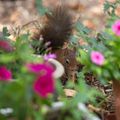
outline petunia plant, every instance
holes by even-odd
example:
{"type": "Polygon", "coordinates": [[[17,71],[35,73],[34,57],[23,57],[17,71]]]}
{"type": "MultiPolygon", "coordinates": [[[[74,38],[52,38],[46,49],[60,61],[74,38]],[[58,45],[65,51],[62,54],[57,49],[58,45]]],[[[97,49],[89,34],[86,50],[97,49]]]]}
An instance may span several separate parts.
{"type": "Polygon", "coordinates": [[[0,99],[0,119],[5,120],[9,119],[25,120],[29,118],[36,118],[35,115],[35,111],[37,112],[36,113],[41,111],[43,106],[46,105],[51,105],[53,98],[55,90],[55,79],[53,75],[53,73],[55,69],[52,64],[51,64],[47,61],[51,58],[53,58],[56,56],[53,54],[46,55],[42,57],[33,54],[34,52],[30,44],[30,35],[28,34],[22,34],[18,36],[17,37],[15,41],[13,41],[8,38],[10,36],[5,36],[4,29],[3,31],[3,35],[0,39],[0,92],[1,90],[0,99]],[[40,111],[36,111],[37,108],[40,111]],[[10,110],[7,112],[8,108],[10,110]]]}
{"type": "Polygon", "coordinates": [[[44,98],[45,98],[47,97],[49,93],[54,93],[55,87],[54,83],[55,81],[53,77],[54,68],[48,63],[40,64],[36,63],[38,64],[28,64],[27,67],[29,71],[35,74],[36,74],[36,79],[33,86],[34,91],[40,96],[44,98]]]}
{"type": "Polygon", "coordinates": [[[120,20],[116,20],[115,22],[114,20],[110,28],[105,29],[105,30],[104,34],[100,34],[102,35],[102,40],[98,41],[98,38],[96,38],[90,43],[96,43],[97,40],[97,45],[91,44],[90,45],[88,41],[88,44],[84,47],[79,49],[79,54],[78,59],[84,66],[84,72],[93,72],[93,73],[97,78],[103,82],[111,81],[112,79],[113,84],[113,88],[115,96],[116,112],[117,120],[120,120],[119,113],[120,115],[120,111],[119,100],[120,100],[119,96],[120,96],[118,91],[120,90],[120,53],[119,55],[120,51],[120,20]]]}
{"type": "Polygon", "coordinates": [[[0,80],[3,81],[1,80],[10,81],[12,79],[12,75],[11,71],[6,68],[5,66],[1,66],[0,69],[0,80]]]}

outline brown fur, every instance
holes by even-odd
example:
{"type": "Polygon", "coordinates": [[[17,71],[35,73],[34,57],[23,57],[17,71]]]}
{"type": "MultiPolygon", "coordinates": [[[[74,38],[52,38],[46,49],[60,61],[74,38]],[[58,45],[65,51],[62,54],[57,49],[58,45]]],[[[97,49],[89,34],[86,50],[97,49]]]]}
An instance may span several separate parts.
{"type": "Polygon", "coordinates": [[[55,51],[55,53],[57,56],[57,60],[62,63],[65,69],[65,72],[62,78],[60,79],[62,79],[62,83],[65,84],[66,84],[67,80],[73,80],[71,81],[76,82],[76,76],[77,78],[76,73],[77,72],[79,68],[78,67],[78,63],[76,59],[76,51],[73,49],[66,48],[64,49],[60,49],[55,51]]]}

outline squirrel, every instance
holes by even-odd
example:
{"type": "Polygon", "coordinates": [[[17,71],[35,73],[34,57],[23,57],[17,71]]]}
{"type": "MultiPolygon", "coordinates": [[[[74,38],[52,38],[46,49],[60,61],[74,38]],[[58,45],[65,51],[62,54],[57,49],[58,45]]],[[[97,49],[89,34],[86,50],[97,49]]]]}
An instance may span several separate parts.
{"type": "Polygon", "coordinates": [[[68,8],[67,8],[64,6],[57,6],[51,10],[49,14],[48,12],[46,15],[47,20],[46,20],[45,24],[38,34],[35,34],[33,38],[34,40],[38,40],[38,42],[42,42],[42,45],[38,43],[34,46],[33,47],[36,51],[35,50],[36,54],[43,54],[46,49],[50,48],[50,52],[53,53],[55,53],[57,57],[56,59],[60,62],[62,63],[65,68],[65,73],[61,79],[62,79],[62,83],[65,84],[68,79],[73,79],[71,80],[75,82],[77,69],[77,66],[78,64],[76,60],[76,51],[73,49],[67,48],[63,48],[63,47],[66,42],[69,43],[69,40],[72,34],[73,28],[73,18],[71,14],[69,12],[68,8]],[[42,36],[42,40],[41,39],[40,41],[40,36],[42,36]],[[47,48],[46,46],[47,44],[47,48]]]}
{"type": "Polygon", "coordinates": [[[51,48],[51,50],[52,52],[58,49],[61,49],[63,47],[64,43],[69,41],[70,36],[72,35],[73,25],[72,16],[69,11],[68,8],[62,5],[61,6],[57,6],[53,8],[50,12],[51,13],[46,13],[46,16],[45,14],[46,19],[45,23],[41,29],[39,33],[35,34],[33,38],[35,40],[39,40],[41,35],[43,40],[42,43],[43,44],[39,44],[32,46],[35,48],[39,48],[38,51],[38,53],[42,54],[43,52],[43,47],[45,48],[44,51],[46,48],[51,48]],[[46,46],[47,43],[47,47],[46,46]]]}

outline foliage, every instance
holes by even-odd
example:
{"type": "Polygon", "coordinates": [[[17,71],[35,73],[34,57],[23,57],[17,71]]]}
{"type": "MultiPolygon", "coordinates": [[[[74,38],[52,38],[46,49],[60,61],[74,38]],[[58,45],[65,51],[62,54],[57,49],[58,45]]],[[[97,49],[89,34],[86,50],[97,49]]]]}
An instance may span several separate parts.
{"type": "Polygon", "coordinates": [[[120,3],[120,1],[118,0],[115,1],[117,2],[112,3],[108,1],[105,1],[104,6],[104,13],[105,11],[108,15],[114,17],[112,16],[116,16],[115,11],[115,10],[120,3]]]}
{"type": "Polygon", "coordinates": [[[37,11],[38,11],[40,15],[44,15],[47,11],[48,12],[47,8],[43,7],[42,2],[42,0],[35,0],[37,11]]]}
{"type": "MultiPolygon", "coordinates": [[[[113,19],[112,18],[116,16],[114,15],[116,14],[110,14],[111,16],[112,17],[108,16],[112,19],[108,19],[108,24],[106,28],[103,32],[99,33],[98,33],[96,38],[90,38],[89,35],[83,35],[82,37],[84,41],[88,43],[87,44],[86,46],[82,46],[79,50],[79,54],[77,59],[83,64],[85,65],[84,70],[88,72],[89,70],[93,72],[96,76],[97,74],[98,79],[102,81],[103,82],[105,82],[105,80],[115,80],[113,79],[119,80],[120,78],[119,69],[120,71],[120,65],[119,58],[120,58],[119,54],[120,48],[119,49],[120,41],[120,37],[118,33],[119,31],[119,19],[118,21],[113,19]],[[98,61],[97,62],[101,61],[100,60],[100,54],[102,54],[102,55],[104,58],[105,59],[103,64],[101,65],[97,64],[99,63],[94,63],[94,61],[92,58],[92,52],[94,51],[99,52],[99,54],[97,57],[96,55],[98,61]]],[[[111,6],[114,10],[115,5],[119,3],[119,1],[114,4],[113,5],[108,2],[105,3],[105,8],[106,12],[111,6]]],[[[82,31],[81,27],[79,27],[78,31],[78,35],[82,31]]],[[[112,12],[114,13],[114,11],[112,12]]],[[[81,34],[80,35],[81,37],[81,34]]]]}
{"type": "MultiPolygon", "coordinates": [[[[55,55],[49,54],[43,57],[36,57],[38,56],[33,54],[34,52],[30,44],[30,35],[28,34],[21,34],[17,37],[15,41],[13,41],[8,38],[9,32],[6,27],[3,30],[3,37],[0,44],[0,92],[1,90],[0,99],[0,119],[5,120],[6,120],[10,118],[17,120],[22,120],[31,119],[38,120],[36,119],[42,120],[46,119],[45,117],[49,110],[53,111],[51,108],[55,101],[58,100],[64,102],[64,106],[61,109],[61,117],[62,117],[67,120],[71,115],[73,119],[78,120],[82,117],[84,117],[86,112],[83,110],[84,111],[84,115],[82,115],[82,109],[78,109],[78,104],[82,102],[83,105],[89,101],[93,101],[95,104],[95,100],[93,96],[99,95],[97,91],[93,89],[88,87],[84,82],[83,78],[79,78],[80,82],[73,88],[77,91],[77,93],[74,97],[70,99],[66,98],[60,81],[59,80],[55,80],[52,77],[53,70],[47,66],[46,62],[49,58],[53,57],[57,57],[55,55]],[[55,90],[56,95],[53,93],[53,86],[55,90]],[[8,43],[3,45],[2,46],[1,42],[8,43]],[[65,112],[69,112],[68,116],[66,116],[65,112]],[[38,83],[42,88],[40,91],[38,83]],[[72,111],[69,111],[70,108],[72,108],[72,111]],[[80,114],[76,114],[78,110],[79,113],[80,114]],[[83,100],[83,95],[85,96],[83,100]],[[69,104],[72,102],[74,104],[69,104]],[[54,81],[54,85],[52,82],[54,81]],[[46,93],[49,92],[50,94],[46,93]],[[49,87],[51,86],[52,88],[49,87]],[[88,94],[85,93],[87,92],[88,94]]],[[[85,106],[84,106],[86,111],[91,115],[90,119],[93,120],[94,116],[90,113],[89,112],[85,106]]],[[[48,119],[49,120],[49,116],[48,119]]]]}

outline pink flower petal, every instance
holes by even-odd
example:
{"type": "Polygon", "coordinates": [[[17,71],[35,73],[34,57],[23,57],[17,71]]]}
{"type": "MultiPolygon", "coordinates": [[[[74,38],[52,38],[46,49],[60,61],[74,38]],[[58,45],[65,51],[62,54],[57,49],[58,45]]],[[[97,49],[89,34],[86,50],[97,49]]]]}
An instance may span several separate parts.
{"type": "Polygon", "coordinates": [[[91,54],[90,58],[91,56],[91,61],[95,64],[100,66],[103,65],[104,61],[104,57],[102,53],[97,51],[92,51],[91,54]]]}
{"type": "Polygon", "coordinates": [[[54,93],[54,78],[53,80],[52,76],[46,75],[42,76],[39,76],[37,80],[35,80],[33,87],[34,91],[40,96],[44,98],[46,98],[50,93],[54,93]]]}
{"type": "Polygon", "coordinates": [[[10,41],[9,43],[7,40],[0,40],[0,49],[1,49],[7,52],[11,52],[13,49],[12,45],[11,47],[10,41]]]}
{"type": "Polygon", "coordinates": [[[120,36],[120,20],[119,20],[115,21],[115,22],[112,26],[112,31],[118,36],[120,36]]]}
{"type": "Polygon", "coordinates": [[[48,95],[49,94],[54,92],[54,82],[53,75],[54,69],[52,65],[47,62],[43,63],[33,63],[27,64],[27,67],[29,71],[35,73],[37,75],[37,79],[35,81],[33,85],[33,89],[35,92],[36,93],[40,96],[44,98],[46,98],[48,95]]]}
{"type": "Polygon", "coordinates": [[[9,71],[6,67],[2,66],[4,67],[0,67],[0,80],[6,81],[10,81],[12,79],[12,75],[11,71],[9,71]]]}
{"type": "Polygon", "coordinates": [[[31,63],[26,65],[29,71],[34,73],[39,74],[41,71],[42,69],[43,71],[46,70],[51,74],[54,70],[54,69],[51,64],[47,63],[31,63]]]}
{"type": "Polygon", "coordinates": [[[56,55],[54,54],[47,54],[49,55],[44,55],[44,60],[47,60],[51,58],[54,59],[56,58],[56,55]]]}

